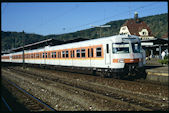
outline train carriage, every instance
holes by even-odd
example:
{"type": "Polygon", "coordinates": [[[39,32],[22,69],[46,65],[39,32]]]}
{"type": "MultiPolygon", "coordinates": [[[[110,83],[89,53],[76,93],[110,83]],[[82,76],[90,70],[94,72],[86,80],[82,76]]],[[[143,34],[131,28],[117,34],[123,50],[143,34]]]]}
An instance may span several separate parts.
{"type": "MultiPolygon", "coordinates": [[[[126,72],[124,73],[133,72],[133,70],[137,70],[144,67],[145,61],[145,53],[141,46],[141,42],[139,38],[139,37],[131,35],[114,35],[116,36],[105,37],[97,39],[93,39],[79,42],[76,42],[64,44],[53,46],[47,46],[43,48],[31,50],[26,50],[24,56],[25,54],[25,63],[36,64],[53,65],[57,66],[78,67],[89,68],[93,70],[94,71],[99,71],[106,76],[110,76],[114,74],[112,73],[126,72]]],[[[12,58],[11,62],[13,62],[22,63],[23,59],[22,58],[22,52],[18,52],[16,53],[11,53],[12,58]]],[[[2,61],[7,61],[7,59],[2,59],[2,61]]],[[[5,56],[9,56],[7,55],[3,55],[2,58],[5,56]]]]}

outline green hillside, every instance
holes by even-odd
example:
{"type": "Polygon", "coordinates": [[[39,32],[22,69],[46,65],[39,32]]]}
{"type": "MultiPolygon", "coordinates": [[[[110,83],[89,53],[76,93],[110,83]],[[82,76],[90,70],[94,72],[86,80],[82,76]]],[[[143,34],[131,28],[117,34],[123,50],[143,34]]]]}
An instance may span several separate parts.
{"type": "MultiPolygon", "coordinates": [[[[25,44],[28,44],[43,40],[51,38],[61,40],[68,40],[78,38],[86,38],[90,39],[95,38],[99,38],[100,36],[100,28],[90,28],[92,29],[88,29],[79,31],[73,33],[69,33],[60,35],[50,35],[44,36],[36,34],[31,34],[25,33],[25,44]]],[[[159,38],[168,32],[168,13],[164,14],[163,14],[151,16],[140,18],[142,20],[146,22],[152,31],[152,32],[155,37],[159,38]]],[[[10,49],[14,47],[18,47],[22,46],[22,33],[20,32],[7,32],[1,31],[1,49],[2,51],[10,49]]],[[[121,26],[124,24],[127,19],[123,20],[113,21],[106,23],[107,24],[112,26],[109,28],[102,28],[101,32],[101,36],[110,36],[118,34],[121,26]]]]}

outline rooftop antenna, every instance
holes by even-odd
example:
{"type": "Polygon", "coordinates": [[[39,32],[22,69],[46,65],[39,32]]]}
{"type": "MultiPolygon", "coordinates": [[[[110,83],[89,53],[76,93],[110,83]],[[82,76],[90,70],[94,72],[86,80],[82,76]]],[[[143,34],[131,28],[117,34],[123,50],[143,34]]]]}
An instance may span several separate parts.
{"type": "Polygon", "coordinates": [[[135,12],[134,17],[135,20],[138,20],[138,12],[135,12]]]}

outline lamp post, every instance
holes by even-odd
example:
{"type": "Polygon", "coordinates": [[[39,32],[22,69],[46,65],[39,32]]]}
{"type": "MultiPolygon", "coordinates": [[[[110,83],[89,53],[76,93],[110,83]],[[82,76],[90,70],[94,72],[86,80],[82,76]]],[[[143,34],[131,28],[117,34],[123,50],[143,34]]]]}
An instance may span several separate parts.
{"type": "Polygon", "coordinates": [[[112,26],[110,25],[103,25],[97,26],[91,25],[91,27],[99,27],[100,29],[100,39],[101,37],[101,28],[107,28],[112,26]]]}

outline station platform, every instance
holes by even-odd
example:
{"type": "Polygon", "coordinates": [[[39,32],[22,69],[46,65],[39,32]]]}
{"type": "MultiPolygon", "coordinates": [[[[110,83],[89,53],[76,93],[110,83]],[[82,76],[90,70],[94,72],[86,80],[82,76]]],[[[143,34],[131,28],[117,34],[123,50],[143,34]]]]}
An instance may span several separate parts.
{"type": "Polygon", "coordinates": [[[151,63],[153,64],[146,64],[145,67],[147,75],[146,80],[158,82],[162,83],[167,84],[169,83],[169,76],[168,71],[168,67],[166,64],[165,66],[161,64],[155,64],[151,63]]]}

